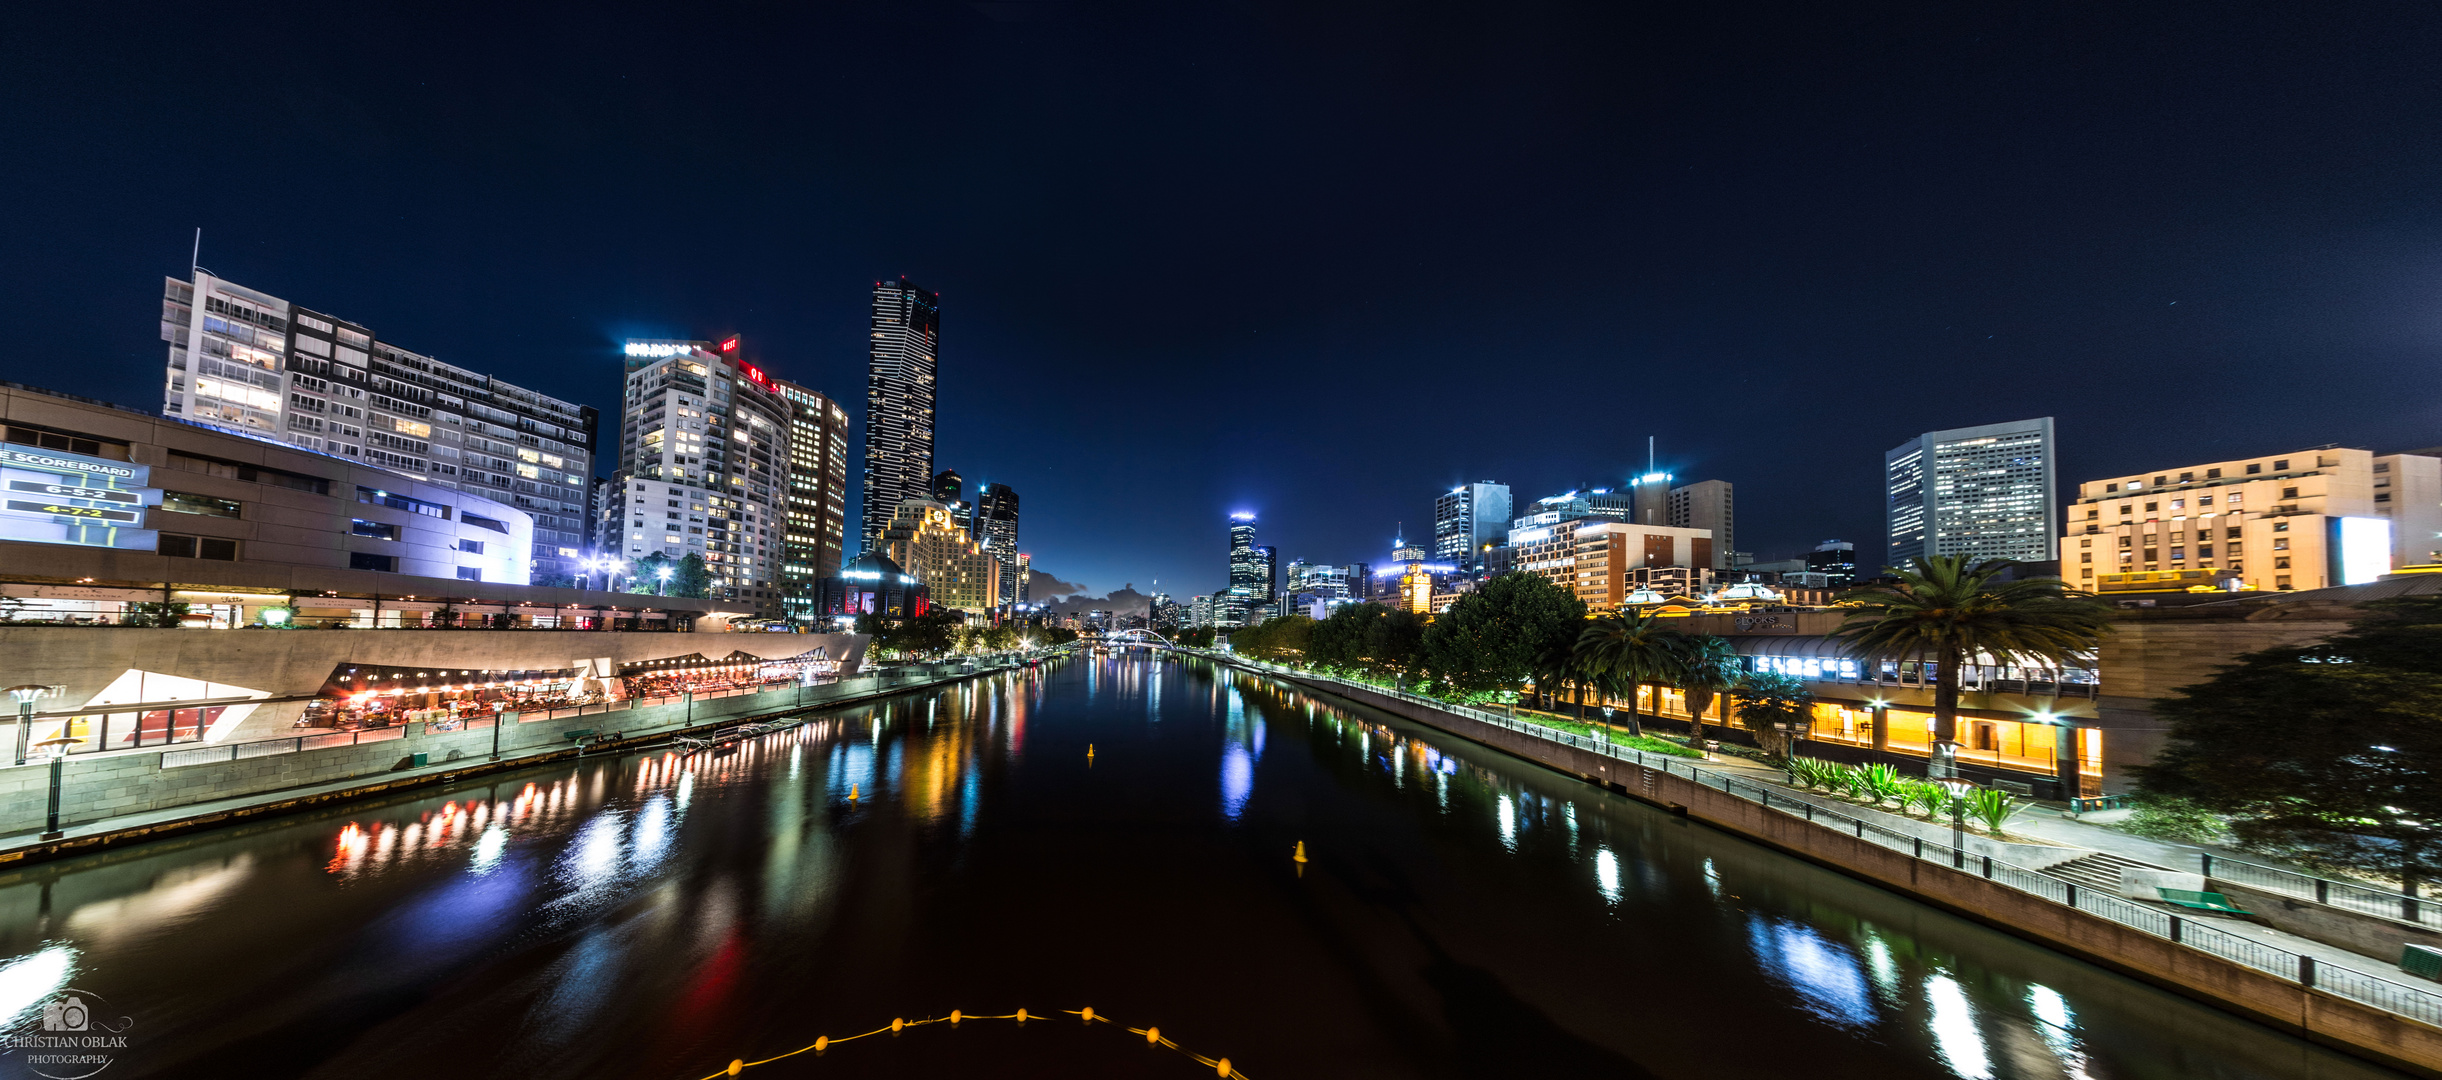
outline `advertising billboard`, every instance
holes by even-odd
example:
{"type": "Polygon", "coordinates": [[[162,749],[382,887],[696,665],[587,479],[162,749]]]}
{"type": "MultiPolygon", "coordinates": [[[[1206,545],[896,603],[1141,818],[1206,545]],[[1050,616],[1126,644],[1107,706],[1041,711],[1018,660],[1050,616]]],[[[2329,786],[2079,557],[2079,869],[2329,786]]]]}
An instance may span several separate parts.
{"type": "Polygon", "coordinates": [[[147,517],[161,501],[160,490],[148,487],[149,466],[10,443],[0,445],[0,540],[151,550],[157,545],[157,534],[145,527],[147,517]]]}

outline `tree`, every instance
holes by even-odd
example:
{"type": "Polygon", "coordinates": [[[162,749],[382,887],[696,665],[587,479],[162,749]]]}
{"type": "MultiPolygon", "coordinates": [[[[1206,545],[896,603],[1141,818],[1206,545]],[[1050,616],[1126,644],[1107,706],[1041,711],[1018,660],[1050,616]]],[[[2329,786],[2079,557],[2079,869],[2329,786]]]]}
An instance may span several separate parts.
{"type": "Polygon", "coordinates": [[[1896,582],[1857,590],[1842,602],[1853,610],[1832,637],[1843,643],[1849,655],[1869,664],[1890,660],[1929,661],[1935,665],[1934,746],[1928,772],[1936,778],[1956,776],[1957,718],[1962,665],[1969,663],[2021,665],[2057,669],[2092,655],[2110,629],[2108,607],[2088,594],[2065,589],[2061,581],[2050,578],[2001,579],[2015,564],[2005,560],[1986,560],[1970,565],[1964,556],[1936,556],[1913,559],[1911,568],[1887,570],[1896,582]]]}
{"type": "Polygon", "coordinates": [[[2442,875],[2442,599],[2419,597],[2366,604],[2371,616],[2352,629],[2321,643],[2279,647],[2245,655],[2208,680],[2155,703],[2154,713],[2170,722],[2169,744],[2152,765],[2135,770],[2147,797],[2176,798],[2229,817],[2228,830],[2243,847],[2330,867],[2371,872],[2399,880],[2408,894],[2442,875]]]}
{"type": "Polygon", "coordinates": [[[182,617],[189,613],[190,605],[185,602],[137,602],[128,605],[121,621],[122,626],[133,627],[176,628],[183,625],[182,617]]]}
{"type": "Polygon", "coordinates": [[[1426,628],[1422,637],[1423,662],[1434,678],[1462,695],[1516,689],[1555,653],[1564,651],[1581,630],[1586,610],[1582,601],[1537,573],[1513,572],[1490,579],[1482,588],[1461,598],[1426,628]]]}
{"type": "Polygon", "coordinates": [[[1607,615],[1584,628],[1575,642],[1585,674],[1605,696],[1624,697],[1628,702],[1628,729],[1631,736],[1641,735],[1637,695],[1641,686],[1676,681],[1680,674],[1679,634],[1668,628],[1661,617],[1647,611],[1607,615]]]}
{"type": "Polygon", "coordinates": [[[1366,640],[1372,625],[1387,616],[1387,609],[1377,604],[1345,604],[1332,611],[1328,617],[1315,625],[1310,633],[1307,649],[1308,658],[1319,665],[1344,668],[1358,668],[1366,665],[1366,640]]]}
{"type": "Polygon", "coordinates": [[[1791,740],[1789,730],[1803,728],[1811,721],[1814,697],[1800,678],[1775,672],[1758,671],[1745,674],[1738,686],[1736,715],[1741,724],[1754,734],[1767,755],[1777,759],[1787,757],[1791,740]]]}
{"type": "Polygon", "coordinates": [[[1266,661],[1281,662],[1303,658],[1315,621],[1305,615],[1289,615],[1270,618],[1257,625],[1236,630],[1229,636],[1233,651],[1266,661]]]}
{"type": "Polygon", "coordinates": [[[1740,657],[1725,639],[1712,635],[1692,636],[1682,635],[1679,640],[1678,684],[1684,692],[1692,722],[1690,745],[1699,749],[1704,746],[1704,716],[1717,697],[1724,698],[1725,725],[1730,711],[1726,698],[1737,688],[1744,673],[1740,657]]]}
{"type": "Polygon", "coordinates": [[[653,595],[671,595],[670,586],[677,572],[674,562],[658,551],[640,557],[635,561],[633,581],[642,583],[653,595]]]}
{"type": "Polygon", "coordinates": [[[1385,609],[1383,616],[1369,623],[1366,628],[1363,657],[1368,667],[1378,674],[1386,672],[1416,672],[1423,667],[1427,622],[1423,616],[1403,607],[1385,609]]]}
{"type": "Polygon", "coordinates": [[[678,562],[672,581],[671,594],[680,596],[700,599],[709,597],[712,586],[711,577],[702,554],[690,552],[678,562]]]}

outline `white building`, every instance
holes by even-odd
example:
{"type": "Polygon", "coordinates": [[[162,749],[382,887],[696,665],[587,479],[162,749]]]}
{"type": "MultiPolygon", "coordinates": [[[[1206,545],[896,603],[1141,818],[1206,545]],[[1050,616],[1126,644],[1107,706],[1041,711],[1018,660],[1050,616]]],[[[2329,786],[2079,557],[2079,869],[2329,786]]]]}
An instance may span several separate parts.
{"type": "Polygon", "coordinates": [[[547,582],[574,576],[591,529],[587,509],[597,424],[595,411],[396,347],[361,325],[196,270],[192,282],[166,278],[160,334],[169,345],[164,415],[361,462],[411,478],[509,503],[532,519],[531,563],[534,579],[547,582]]]}
{"type": "Polygon", "coordinates": [[[1885,454],[1888,525],[1887,565],[1905,567],[1913,558],[1936,555],[2038,562],[2056,560],[2060,525],[2056,489],[2056,449],[2053,418],[2042,418],[1925,433],[1885,454]]]}
{"type": "Polygon", "coordinates": [[[631,340],[624,344],[626,373],[618,470],[614,475],[610,517],[628,563],[655,553],[673,560],[702,555],[712,580],[712,597],[752,601],[765,617],[782,616],[784,547],[788,517],[791,407],[765,373],[739,358],[740,341],[734,336],[720,342],[631,340]]]}

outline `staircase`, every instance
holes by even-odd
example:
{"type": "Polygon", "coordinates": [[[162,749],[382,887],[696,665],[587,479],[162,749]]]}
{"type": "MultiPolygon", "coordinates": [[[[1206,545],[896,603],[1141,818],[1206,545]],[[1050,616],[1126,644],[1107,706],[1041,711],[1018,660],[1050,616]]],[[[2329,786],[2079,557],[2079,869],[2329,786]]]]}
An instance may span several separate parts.
{"type": "Polygon", "coordinates": [[[2123,869],[2162,870],[2166,868],[2103,852],[2096,853],[2054,865],[2043,871],[2048,875],[2075,883],[2083,888],[2098,890],[2111,895],[2118,895],[2121,886],[2123,869]]]}

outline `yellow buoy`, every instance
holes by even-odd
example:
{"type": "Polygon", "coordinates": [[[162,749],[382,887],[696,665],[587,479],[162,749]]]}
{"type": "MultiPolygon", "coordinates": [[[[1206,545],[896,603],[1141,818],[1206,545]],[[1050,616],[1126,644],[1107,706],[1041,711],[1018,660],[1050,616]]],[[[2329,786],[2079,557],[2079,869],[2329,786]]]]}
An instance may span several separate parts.
{"type": "Polygon", "coordinates": [[[952,1010],[947,1020],[954,1026],[960,1023],[963,1013],[959,1010],[952,1010]]]}
{"type": "Polygon", "coordinates": [[[904,1022],[903,1018],[894,1018],[890,1025],[890,1030],[895,1033],[900,1032],[904,1026],[904,1022]]]}
{"type": "Polygon", "coordinates": [[[1216,1072],[1219,1077],[1227,1078],[1231,1076],[1233,1070],[1229,1059],[1225,1057],[1219,1059],[1216,1063],[1216,1072]]]}
{"type": "Polygon", "coordinates": [[[1296,847],[1293,856],[1293,861],[1297,863],[1306,863],[1308,860],[1302,840],[1296,843],[1296,847]]]}
{"type": "Polygon", "coordinates": [[[1021,1007],[1015,1014],[1015,1018],[1022,1023],[1030,1019],[1027,1010],[1021,1007]]]}
{"type": "Polygon", "coordinates": [[[1089,1005],[1081,1010],[1081,1015],[1082,1019],[1089,1022],[1095,1019],[1094,1011],[1089,1005]]]}
{"type": "Polygon", "coordinates": [[[728,1065],[725,1071],[728,1076],[736,1076],[740,1074],[744,1066],[742,1059],[734,1059],[728,1065]]]}
{"type": "Polygon", "coordinates": [[[1149,1044],[1154,1044],[1160,1042],[1159,1027],[1150,1027],[1145,1032],[1146,1038],[1149,1044]]]}
{"type": "Polygon", "coordinates": [[[817,1053],[821,1053],[827,1049],[828,1040],[827,1036],[819,1036],[815,1042],[814,1047],[817,1053]]]}
{"type": "Polygon", "coordinates": [[[858,785],[852,784],[851,791],[849,797],[851,801],[855,801],[859,799],[859,790],[858,785]]]}

